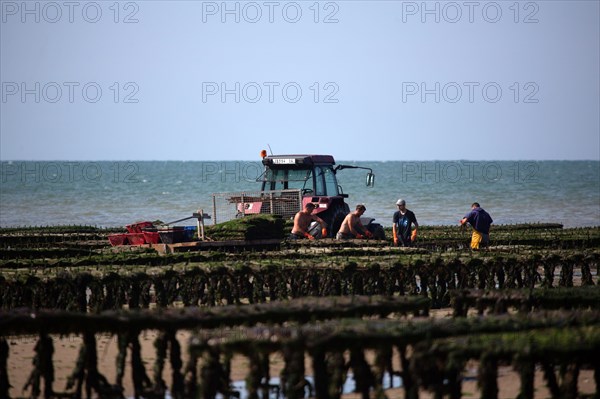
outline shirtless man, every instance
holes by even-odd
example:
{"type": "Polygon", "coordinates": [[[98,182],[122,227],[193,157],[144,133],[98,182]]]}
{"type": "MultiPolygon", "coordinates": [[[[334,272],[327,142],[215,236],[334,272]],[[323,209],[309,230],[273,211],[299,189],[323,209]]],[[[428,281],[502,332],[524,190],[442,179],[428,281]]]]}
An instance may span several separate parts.
{"type": "Polygon", "coordinates": [[[343,221],[339,230],[336,236],[337,239],[365,238],[364,237],[372,238],[372,233],[365,228],[360,220],[360,218],[366,210],[365,206],[361,204],[358,204],[355,211],[348,214],[343,221]]]}
{"type": "Polygon", "coordinates": [[[322,230],[322,234],[325,238],[327,234],[326,225],[324,221],[316,215],[312,215],[313,210],[315,209],[315,205],[309,202],[305,204],[304,209],[296,214],[294,218],[294,225],[290,237],[292,239],[303,239],[301,238],[315,239],[315,237],[308,232],[311,222],[315,221],[321,224],[322,230]]]}

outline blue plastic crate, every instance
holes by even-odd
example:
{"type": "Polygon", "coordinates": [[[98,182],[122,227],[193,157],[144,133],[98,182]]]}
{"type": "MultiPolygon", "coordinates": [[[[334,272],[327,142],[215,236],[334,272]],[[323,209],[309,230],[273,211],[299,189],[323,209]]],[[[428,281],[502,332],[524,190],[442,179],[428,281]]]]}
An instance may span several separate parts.
{"type": "Polygon", "coordinates": [[[193,238],[197,228],[196,226],[185,226],[183,231],[184,241],[193,241],[193,238]]]}

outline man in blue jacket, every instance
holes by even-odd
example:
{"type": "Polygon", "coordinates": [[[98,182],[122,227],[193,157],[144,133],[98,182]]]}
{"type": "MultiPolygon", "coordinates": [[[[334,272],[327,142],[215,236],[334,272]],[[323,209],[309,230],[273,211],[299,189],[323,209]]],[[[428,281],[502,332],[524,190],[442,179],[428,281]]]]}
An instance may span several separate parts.
{"type": "Polygon", "coordinates": [[[484,247],[489,244],[489,233],[490,227],[493,221],[490,215],[482,208],[481,208],[479,203],[476,202],[471,205],[471,210],[460,222],[461,226],[468,222],[473,228],[471,243],[471,249],[478,250],[480,246],[484,247]]]}

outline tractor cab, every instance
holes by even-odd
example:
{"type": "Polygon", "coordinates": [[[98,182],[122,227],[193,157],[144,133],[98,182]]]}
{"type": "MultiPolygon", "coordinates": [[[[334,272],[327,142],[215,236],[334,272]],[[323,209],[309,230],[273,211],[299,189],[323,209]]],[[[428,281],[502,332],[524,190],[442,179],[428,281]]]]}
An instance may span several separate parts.
{"type": "Polygon", "coordinates": [[[288,156],[284,155],[282,156],[268,156],[264,158],[262,162],[265,167],[265,171],[259,179],[262,183],[262,191],[296,189],[300,190],[302,196],[318,196],[322,197],[327,196],[332,197],[337,196],[348,197],[341,192],[341,187],[337,184],[336,173],[334,168],[335,162],[332,156],[326,155],[314,155],[310,156],[304,155],[292,155],[288,156]]]}

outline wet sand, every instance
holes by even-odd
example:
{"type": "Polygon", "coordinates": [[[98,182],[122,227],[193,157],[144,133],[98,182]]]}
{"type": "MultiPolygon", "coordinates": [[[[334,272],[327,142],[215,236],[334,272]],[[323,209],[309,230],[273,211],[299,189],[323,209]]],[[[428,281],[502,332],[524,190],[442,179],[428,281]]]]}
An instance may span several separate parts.
{"type": "MultiPolygon", "coordinates": [[[[20,390],[26,382],[32,369],[33,351],[37,337],[13,337],[8,340],[10,345],[10,353],[8,361],[8,369],[10,381],[13,387],[10,392],[11,398],[29,396],[20,390]]],[[[64,391],[67,379],[74,369],[82,340],[78,336],[59,337],[53,336],[55,376],[54,389],[58,392],[64,391]]],[[[118,352],[117,338],[105,335],[97,335],[98,369],[110,382],[114,382],[116,377],[116,359],[118,352]]],[[[499,367],[498,374],[499,398],[517,398],[520,386],[519,376],[509,367],[499,367]]],[[[152,370],[156,356],[153,344],[157,335],[157,331],[145,331],[140,336],[142,354],[148,376],[152,379],[153,375],[152,370]]],[[[470,361],[464,371],[466,379],[463,383],[463,397],[468,398],[480,398],[476,382],[477,370],[477,362],[470,361]]],[[[248,361],[244,356],[236,355],[232,361],[232,381],[240,381],[245,379],[248,369],[248,361]]],[[[590,394],[596,391],[592,370],[582,370],[579,377],[579,393],[590,394]]],[[[551,398],[540,370],[535,375],[536,399],[551,398]]],[[[277,354],[271,357],[270,377],[278,377],[284,364],[283,359],[277,354]]],[[[187,330],[178,333],[177,337],[182,347],[184,365],[187,364],[187,344],[190,334],[187,330]]],[[[124,379],[125,394],[128,398],[134,396],[130,369],[127,364],[124,379]]],[[[399,387],[385,391],[388,398],[404,399],[404,392],[399,387]]],[[[163,378],[169,387],[171,372],[170,365],[167,360],[163,374],[163,378]]],[[[311,359],[307,356],[305,362],[307,376],[312,374],[311,359]]],[[[419,398],[434,398],[431,393],[423,391],[419,398]]],[[[398,355],[394,359],[394,370],[400,369],[398,355]]],[[[344,398],[360,398],[360,394],[346,394],[344,398]]],[[[374,354],[367,352],[367,361],[371,362],[374,354]]],[[[128,353],[128,364],[130,358],[128,353]]]]}

